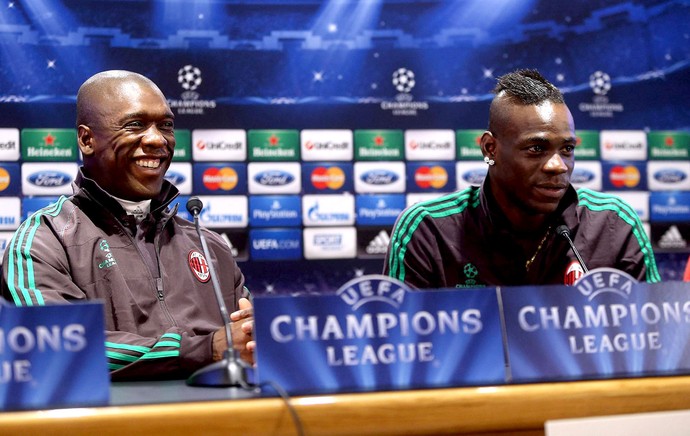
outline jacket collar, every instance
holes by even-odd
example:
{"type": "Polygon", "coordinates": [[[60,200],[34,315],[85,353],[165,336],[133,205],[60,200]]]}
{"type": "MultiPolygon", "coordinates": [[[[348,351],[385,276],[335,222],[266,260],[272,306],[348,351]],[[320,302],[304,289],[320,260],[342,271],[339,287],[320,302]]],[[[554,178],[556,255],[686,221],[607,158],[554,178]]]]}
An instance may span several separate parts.
{"type": "MultiPolygon", "coordinates": [[[[127,214],[116,199],[98,185],[96,181],[87,176],[83,166],[80,167],[76,178],[73,184],[74,198],[90,198],[100,203],[109,210],[122,222],[127,222],[127,214]]],[[[158,196],[152,199],[151,206],[151,212],[153,216],[164,222],[177,213],[178,205],[172,208],[168,207],[173,200],[178,197],[179,191],[173,184],[164,179],[161,191],[158,196]]]]}

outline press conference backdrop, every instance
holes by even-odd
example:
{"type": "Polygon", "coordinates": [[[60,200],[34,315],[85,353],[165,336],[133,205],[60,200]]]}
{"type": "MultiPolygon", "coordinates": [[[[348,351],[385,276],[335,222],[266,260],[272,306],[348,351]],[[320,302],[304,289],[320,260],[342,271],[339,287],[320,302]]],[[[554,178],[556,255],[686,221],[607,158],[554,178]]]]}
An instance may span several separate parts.
{"type": "Polygon", "coordinates": [[[329,292],[356,275],[380,273],[393,222],[403,208],[420,200],[481,183],[486,171],[477,142],[486,124],[495,78],[517,68],[537,68],[563,91],[574,118],[579,141],[573,184],[618,194],[634,206],[650,234],[664,280],[679,279],[690,248],[690,104],[690,0],[619,1],[471,0],[461,2],[388,0],[366,1],[195,1],[28,0],[7,2],[0,9],[0,250],[4,250],[14,230],[26,216],[69,192],[79,161],[74,125],[76,90],[91,74],[108,69],[129,69],[146,75],[160,85],[175,113],[177,146],[167,178],[183,192],[182,205],[190,195],[200,195],[205,204],[201,222],[227,237],[254,293],[329,292]]]}

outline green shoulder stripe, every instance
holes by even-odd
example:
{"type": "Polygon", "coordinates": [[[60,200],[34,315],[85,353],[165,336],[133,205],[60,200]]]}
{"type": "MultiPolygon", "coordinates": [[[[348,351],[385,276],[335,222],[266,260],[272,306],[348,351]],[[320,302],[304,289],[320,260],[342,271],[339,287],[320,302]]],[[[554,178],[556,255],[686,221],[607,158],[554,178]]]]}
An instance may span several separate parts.
{"type": "Polygon", "coordinates": [[[41,224],[41,217],[45,215],[54,217],[59,214],[67,197],[61,196],[56,202],[37,211],[24,221],[16,231],[7,248],[9,252],[7,265],[8,273],[7,284],[14,302],[18,306],[31,306],[35,304],[44,306],[44,302],[41,292],[36,288],[33,261],[30,252],[35,235],[41,224]]]}
{"type": "Polygon", "coordinates": [[[661,281],[660,275],[657,268],[651,244],[637,213],[625,202],[617,196],[590,190],[582,187],[578,192],[579,205],[593,211],[603,211],[608,210],[616,213],[621,220],[631,226],[632,232],[641,248],[646,268],[646,281],[652,283],[661,281]]]}
{"type": "Polygon", "coordinates": [[[439,198],[425,201],[416,204],[407,209],[400,217],[391,238],[391,246],[389,260],[389,275],[402,281],[405,277],[404,259],[407,249],[407,245],[424,217],[440,218],[449,216],[463,212],[468,206],[475,207],[479,204],[479,189],[471,187],[439,198]]]}

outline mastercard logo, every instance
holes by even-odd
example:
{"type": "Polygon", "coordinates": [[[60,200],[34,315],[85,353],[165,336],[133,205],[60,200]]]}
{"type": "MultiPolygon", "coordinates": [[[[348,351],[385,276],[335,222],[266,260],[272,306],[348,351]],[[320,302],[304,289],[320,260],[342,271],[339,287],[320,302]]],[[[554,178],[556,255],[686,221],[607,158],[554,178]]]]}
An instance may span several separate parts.
{"type": "Polygon", "coordinates": [[[418,187],[423,188],[433,188],[437,189],[445,187],[448,182],[448,175],[444,167],[436,166],[431,167],[423,166],[416,170],[414,176],[414,180],[418,187]]]}
{"type": "Polygon", "coordinates": [[[337,167],[316,167],[311,174],[311,182],[316,189],[329,189],[336,190],[342,188],[345,182],[345,174],[341,168],[337,167]]]}
{"type": "Polygon", "coordinates": [[[639,171],[636,167],[632,166],[615,166],[610,170],[609,178],[614,187],[623,187],[632,188],[638,185],[640,181],[640,175],[639,171]]]}
{"type": "Polygon", "coordinates": [[[8,187],[10,183],[10,176],[8,172],[3,168],[0,168],[0,191],[3,191],[8,188],[8,187]]]}
{"type": "Polygon", "coordinates": [[[220,190],[229,191],[235,188],[238,182],[238,176],[235,170],[229,167],[217,168],[213,167],[204,171],[202,178],[203,185],[208,189],[213,190],[220,190]]]}

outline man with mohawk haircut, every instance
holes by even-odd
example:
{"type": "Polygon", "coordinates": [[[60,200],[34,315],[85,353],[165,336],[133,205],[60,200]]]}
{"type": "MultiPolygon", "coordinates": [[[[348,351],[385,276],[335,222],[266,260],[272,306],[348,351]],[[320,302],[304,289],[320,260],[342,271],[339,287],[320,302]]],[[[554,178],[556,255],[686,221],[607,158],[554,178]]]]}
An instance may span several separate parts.
{"type": "Polygon", "coordinates": [[[624,271],[639,281],[656,282],[660,280],[650,242],[635,211],[620,198],[587,189],[575,190],[569,181],[574,165],[574,151],[577,144],[573,119],[560,91],[535,70],[518,70],[498,78],[490,108],[488,129],[481,136],[481,149],[489,171],[482,185],[416,204],[403,211],[396,221],[385,262],[384,273],[405,282],[415,288],[469,288],[503,285],[508,286],[558,284],[572,285],[584,272],[562,231],[567,228],[587,268],[609,267],[624,271]]]}
{"type": "Polygon", "coordinates": [[[253,362],[252,310],[243,276],[223,239],[217,234],[204,229],[212,259],[205,259],[194,225],[176,215],[177,207],[169,208],[179,191],[163,178],[172,160],[175,145],[174,116],[162,92],[151,80],[137,73],[114,70],[95,74],[80,87],[77,97],[77,137],[84,162],[74,183],[74,194],[36,212],[19,227],[4,254],[1,294],[14,304],[27,306],[98,299],[105,303],[106,351],[112,380],[184,378],[196,370],[222,357],[227,347],[226,333],[208,273],[208,262],[215,262],[226,302],[231,314],[234,345],[246,361],[253,362]]]}

